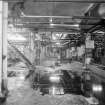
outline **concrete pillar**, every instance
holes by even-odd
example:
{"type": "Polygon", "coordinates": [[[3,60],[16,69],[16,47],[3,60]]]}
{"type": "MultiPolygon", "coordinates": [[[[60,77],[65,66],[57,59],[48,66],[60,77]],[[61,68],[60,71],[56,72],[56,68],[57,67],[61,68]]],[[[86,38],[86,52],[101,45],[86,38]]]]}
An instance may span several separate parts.
{"type": "Polygon", "coordinates": [[[4,94],[5,94],[3,90],[7,89],[7,27],[8,21],[7,23],[8,11],[8,2],[4,1],[0,1],[0,92],[4,94]]]}
{"type": "Polygon", "coordinates": [[[2,20],[3,10],[3,1],[0,1],[0,94],[1,92],[2,77],[2,35],[3,31],[2,28],[3,20],[2,22],[3,18],[2,20]]]}
{"type": "Polygon", "coordinates": [[[7,41],[8,27],[8,2],[4,1],[3,4],[3,58],[4,56],[3,61],[3,79],[4,83],[4,87],[7,91],[7,41]]]}

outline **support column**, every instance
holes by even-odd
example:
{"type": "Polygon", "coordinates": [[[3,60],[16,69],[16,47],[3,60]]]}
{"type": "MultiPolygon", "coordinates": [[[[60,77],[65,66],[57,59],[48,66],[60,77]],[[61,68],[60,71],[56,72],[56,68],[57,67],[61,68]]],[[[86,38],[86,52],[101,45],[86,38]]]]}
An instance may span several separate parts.
{"type": "Polygon", "coordinates": [[[2,23],[3,27],[2,25],[3,29],[3,35],[2,33],[3,37],[3,46],[2,44],[3,54],[2,56],[3,60],[3,81],[2,79],[3,85],[2,83],[3,87],[3,94],[6,95],[7,93],[6,94],[7,90],[7,38],[8,34],[7,36],[8,32],[8,2],[4,1],[3,2],[3,25],[2,23]]]}
{"type": "Polygon", "coordinates": [[[0,94],[1,92],[4,96],[5,93],[6,88],[7,90],[7,24],[8,10],[8,2],[4,1],[0,1],[0,94]]]}
{"type": "Polygon", "coordinates": [[[2,28],[3,20],[2,22],[3,18],[2,20],[3,14],[3,1],[0,1],[0,95],[2,93],[1,89],[2,83],[2,51],[3,53],[2,48],[2,35],[3,31],[2,28]]]}

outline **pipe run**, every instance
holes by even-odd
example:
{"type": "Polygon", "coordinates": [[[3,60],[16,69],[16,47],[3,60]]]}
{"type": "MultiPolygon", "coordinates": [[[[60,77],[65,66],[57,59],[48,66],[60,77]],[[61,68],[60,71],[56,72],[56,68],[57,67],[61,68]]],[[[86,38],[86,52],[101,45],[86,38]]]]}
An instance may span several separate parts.
{"type": "Polygon", "coordinates": [[[85,19],[98,20],[103,18],[98,17],[94,17],[86,16],[88,17],[80,16],[51,16],[47,15],[49,16],[45,16],[41,15],[43,16],[39,15],[40,16],[36,15],[22,15],[19,17],[26,18],[52,18],[65,19],[85,19]]]}
{"type": "Polygon", "coordinates": [[[58,16],[44,15],[26,15],[20,8],[19,10],[21,15],[19,16],[22,18],[47,18],[54,19],[52,18],[65,19],[87,19],[96,20],[103,19],[101,17],[97,17],[85,16],[87,17],[83,16],[58,16]]]}

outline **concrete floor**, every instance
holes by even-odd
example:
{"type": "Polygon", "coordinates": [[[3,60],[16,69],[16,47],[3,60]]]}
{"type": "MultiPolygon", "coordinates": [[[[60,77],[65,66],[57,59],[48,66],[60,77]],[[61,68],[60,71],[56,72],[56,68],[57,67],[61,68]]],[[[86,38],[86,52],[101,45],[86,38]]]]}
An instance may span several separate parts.
{"type": "MultiPolygon", "coordinates": [[[[28,81],[23,80],[19,80],[19,78],[9,78],[8,81],[9,79],[8,83],[9,91],[10,89],[9,95],[7,99],[7,104],[5,105],[88,105],[90,104],[86,101],[85,97],[78,95],[67,94],[65,95],[54,95],[56,96],[50,95],[46,95],[44,96],[40,95],[39,91],[36,91],[31,88],[30,89],[30,85],[28,81]]],[[[81,64],[77,62],[71,64],[72,70],[74,66],[74,70],[78,70],[77,71],[81,70],[82,64],[81,64]]],[[[70,66],[68,63],[67,65],[63,66],[65,68],[66,66],[66,69],[68,64],[68,69],[70,66]]]]}
{"type": "Polygon", "coordinates": [[[17,88],[10,91],[9,96],[7,99],[7,104],[5,105],[89,105],[83,96],[68,94],[70,95],[66,94],[68,95],[54,95],[56,96],[51,95],[47,95],[43,96],[39,94],[39,92],[34,90],[30,88],[29,83],[26,81],[24,81],[23,85],[17,88]]]}

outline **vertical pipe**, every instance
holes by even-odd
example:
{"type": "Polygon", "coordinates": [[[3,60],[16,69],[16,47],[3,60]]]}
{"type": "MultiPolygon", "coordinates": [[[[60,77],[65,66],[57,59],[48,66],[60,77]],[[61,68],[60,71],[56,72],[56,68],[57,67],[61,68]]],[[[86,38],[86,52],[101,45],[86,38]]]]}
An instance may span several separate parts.
{"type": "Polygon", "coordinates": [[[84,57],[84,63],[87,70],[87,62],[86,64],[87,53],[86,42],[87,35],[85,33],[85,57],[84,55],[85,59],[84,57]]]}
{"type": "Polygon", "coordinates": [[[102,59],[102,64],[105,65],[105,33],[104,35],[104,57],[102,59]]]}
{"type": "Polygon", "coordinates": [[[2,93],[1,89],[2,83],[2,32],[3,34],[2,25],[3,24],[2,21],[3,9],[3,1],[0,1],[0,93],[2,93]]]}

